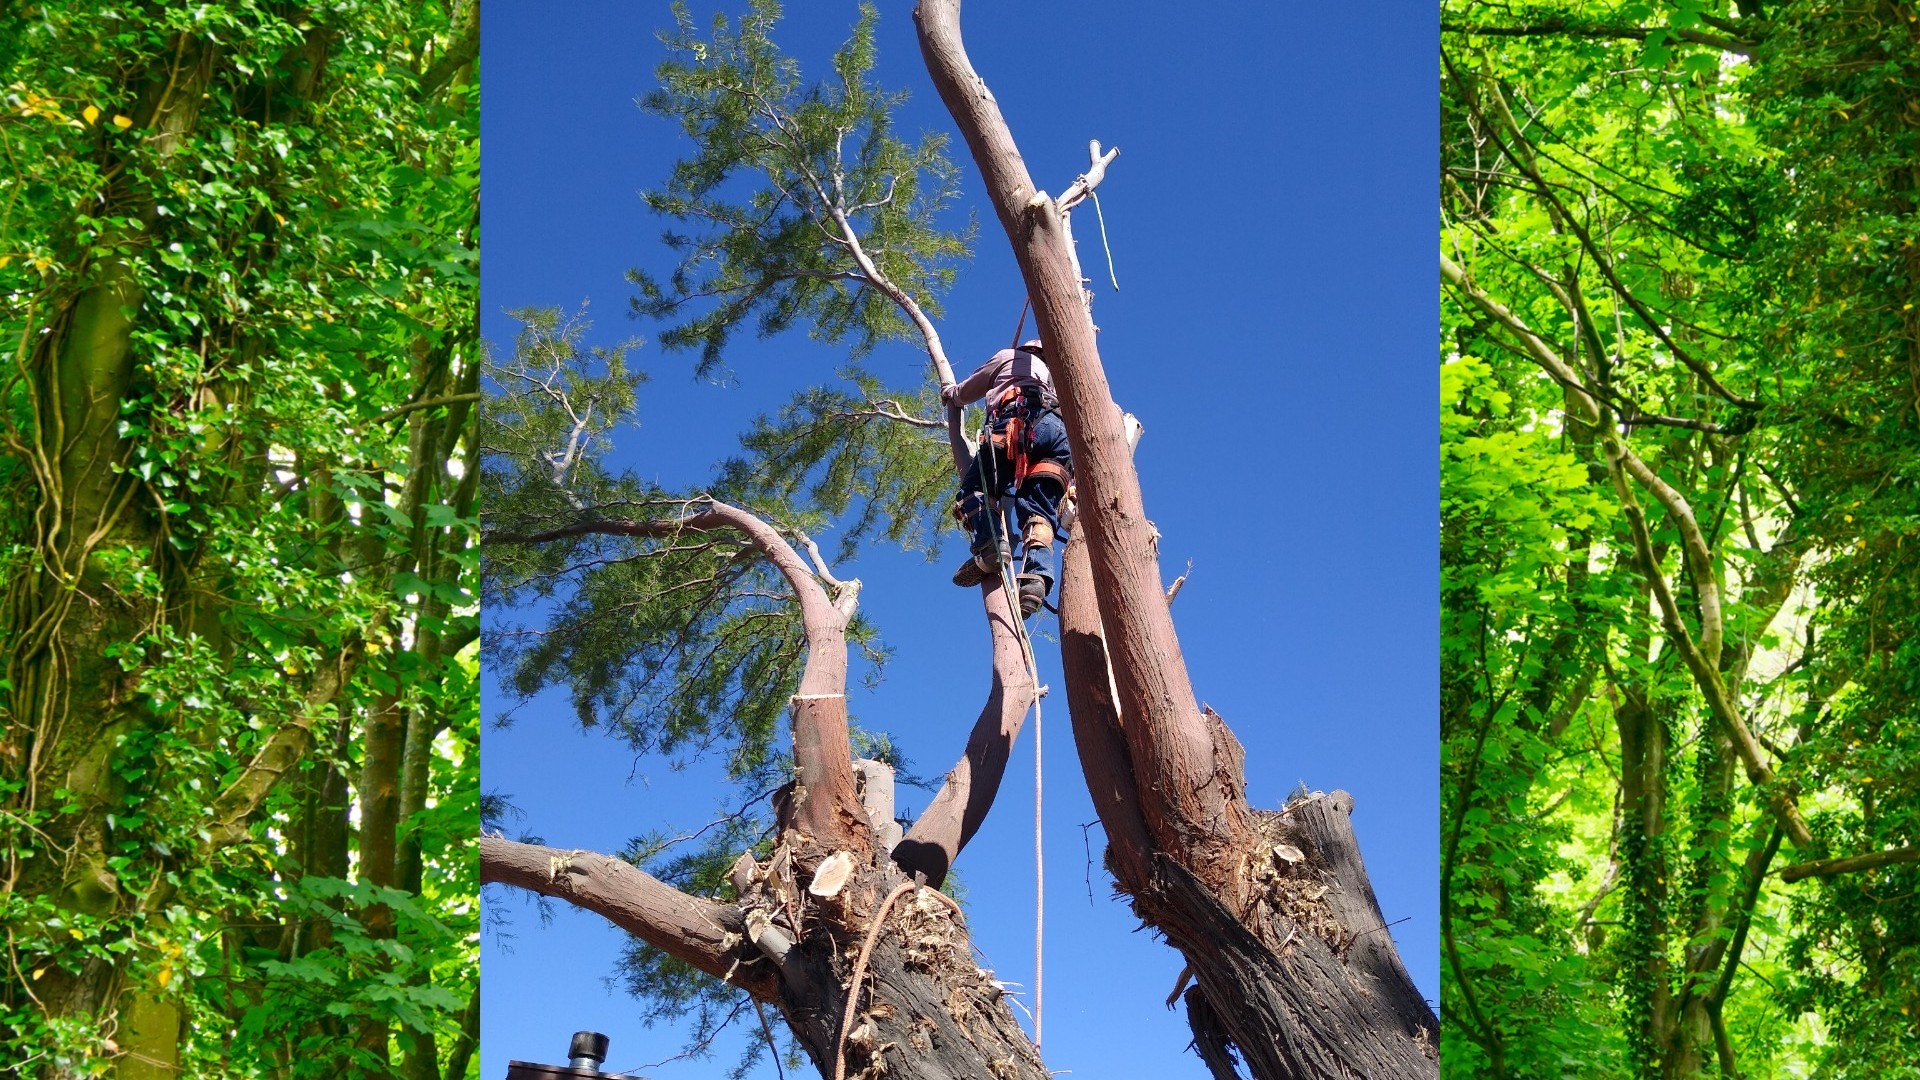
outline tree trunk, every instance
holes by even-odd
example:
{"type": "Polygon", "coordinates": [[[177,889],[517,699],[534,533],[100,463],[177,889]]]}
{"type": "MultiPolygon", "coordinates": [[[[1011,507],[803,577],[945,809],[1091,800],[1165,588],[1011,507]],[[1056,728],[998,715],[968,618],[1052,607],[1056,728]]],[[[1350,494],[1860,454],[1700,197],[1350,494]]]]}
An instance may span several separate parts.
{"type": "MultiPolygon", "coordinates": [[[[807,641],[807,656],[791,706],[796,777],[791,797],[781,803],[779,841],[765,864],[743,852],[729,875],[736,902],[722,903],[681,892],[621,860],[583,851],[562,851],[485,835],[481,842],[482,881],[527,889],[597,913],[655,948],[780,1010],[824,1078],[896,1076],[905,1080],[1046,1080],[1047,1071],[1012,1014],[1005,992],[974,963],[968,932],[953,902],[897,866],[877,830],[891,823],[891,808],[863,805],[854,778],[845,703],[846,634],[858,591],[807,564],[774,528],[747,511],[709,499],[704,507],[669,520],[592,520],[533,535],[489,535],[484,544],[535,544],[589,534],[659,537],[724,530],[738,531],[781,574],[798,601],[807,641]]],[[[939,834],[908,850],[943,863],[954,835],[978,816],[963,809],[973,802],[963,781],[951,782],[939,834]]],[[[991,802],[994,752],[984,751],[979,796],[991,802]]],[[[983,732],[1002,715],[991,698],[976,730],[976,743],[993,742],[983,732]]],[[[1008,598],[989,588],[986,607],[1012,625],[1008,598]]]]}
{"type": "Polygon", "coordinates": [[[1437,1020],[1398,961],[1345,819],[1352,800],[1339,795],[1319,809],[1292,808],[1310,828],[1256,816],[1245,800],[1240,747],[1219,717],[1201,710],[1193,693],[1160,579],[1155,531],[1148,519],[1121,412],[1108,392],[1065,216],[1105,170],[1102,157],[1056,201],[1034,185],[994,97],[968,61],[960,33],[958,0],[921,0],[914,12],[922,50],[935,85],[965,138],[1020,266],[1056,383],[1073,453],[1078,514],[1064,560],[1061,600],[1062,655],[1074,728],[1090,790],[1109,835],[1109,864],[1140,915],[1186,954],[1203,998],[1189,1000],[1197,1048],[1216,1076],[1230,1067],[1229,1044],[1259,1080],[1437,1075],[1437,1020]]]}
{"type": "Polygon", "coordinates": [[[1188,957],[1197,985],[1187,999],[1197,1047],[1232,1045],[1255,1077],[1416,1077],[1435,1073],[1436,1045],[1432,1012],[1402,967],[1367,879],[1350,820],[1353,800],[1345,791],[1299,799],[1280,813],[1258,813],[1259,831],[1280,851],[1254,870],[1254,907],[1243,917],[1228,910],[1197,878],[1169,860],[1159,860],[1153,885],[1133,897],[1134,910],[1188,957]],[[1195,1009],[1195,992],[1204,999],[1205,1009],[1195,1009]]]}
{"type": "Polygon", "coordinates": [[[562,851],[488,836],[481,841],[483,881],[524,888],[602,915],[645,942],[779,1009],[824,1078],[835,1078],[852,972],[876,922],[881,923],[859,983],[860,995],[846,1032],[844,1077],[892,1077],[901,1080],[1042,1080],[1048,1075],[1013,1015],[1003,990],[975,964],[965,923],[936,891],[916,886],[885,858],[861,866],[829,897],[811,891],[817,869],[834,854],[790,828],[766,864],[743,857],[734,874],[742,899],[726,905],[683,894],[620,860],[581,851],[562,851]]]}

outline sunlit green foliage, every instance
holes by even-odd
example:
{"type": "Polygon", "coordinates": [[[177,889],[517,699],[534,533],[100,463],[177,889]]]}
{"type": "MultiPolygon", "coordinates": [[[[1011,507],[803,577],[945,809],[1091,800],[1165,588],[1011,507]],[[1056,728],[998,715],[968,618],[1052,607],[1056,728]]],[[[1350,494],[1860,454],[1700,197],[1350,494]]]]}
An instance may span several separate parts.
{"type": "Polygon", "coordinates": [[[1451,286],[1443,303],[1443,753],[1448,886],[1445,1068],[1449,1075],[1911,1075],[1920,1050],[1914,863],[1786,883],[1782,867],[1920,843],[1916,716],[1920,560],[1920,216],[1912,167],[1920,147],[1920,12],[1896,2],[1460,3],[1443,6],[1443,253],[1577,373],[1578,391],[1549,378],[1514,324],[1451,286]],[[1743,767],[1648,588],[1655,575],[1672,586],[1688,640],[1724,629],[1717,676],[1812,829],[1809,850],[1784,840],[1743,767]],[[1672,511],[1640,480],[1623,487],[1648,518],[1650,565],[1637,556],[1621,487],[1607,468],[1610,442],[1634,453],[1686,502],[1672,511]],[[1582,390],[1602,402],[1604,428],[1582,425],[1568,403],[1582,390]],[[1681,519],[1697,526],[1712,562],[1688,568],[1681,519]],[[1700,606],[1709,585],[1726,604],[1719,619],[1700,606]]]}
{"type": "Polygon", "coordinates": [[[7,587],[0,622],[0,830],[6,854],[0,911],[7,937],[0,994],[0,1060],[35,1075],[466,1076],[474,1045],[461,1016],[476,987],[473,834],[477,772],[472,436],[477,371],[471,362],[477,213],[476,8],[471,4],[358,0],[316,10],[255,1],[13,5],[0,21],[0,324],[12,358],[0,394],[0,555],[7,587]]]}

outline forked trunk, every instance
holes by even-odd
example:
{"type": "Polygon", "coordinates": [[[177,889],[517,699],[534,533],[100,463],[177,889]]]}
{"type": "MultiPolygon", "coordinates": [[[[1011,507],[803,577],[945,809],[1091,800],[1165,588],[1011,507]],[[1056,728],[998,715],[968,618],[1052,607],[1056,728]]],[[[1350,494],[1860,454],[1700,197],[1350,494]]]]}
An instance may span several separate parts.
{"type": "Polygon", "coordinates": [[[958,0],[919,0],[914,17],[930,76],[968,145],[1020,267],[1059,393],[1075,463],[1079,516],[1065,556],[1061,598],[1062,655],[1074,729],[1092,796],[1110,838],[1110,867],[1144,919],[1185,954],[1200,986],[1190,1005],[1198,1051],[1218,1078],[1234,1075],[1233,1050],[1258,1080],[1430,1077],[1437,1074],[1437,1020],[1400,965],[1345,820],[1352,800],[1339,796],[1289,808],[1305,825],[1254,813],[1245,798],[1241,750],[1222,720],[1197,704],[1160,582],[1155,532],[1147,515],[1121,411],[1110,395],[1071,242],[1066,213],[1103,175],[1112,156],[1094,152],[1090,168],[1055,200],[1035,185],[993,95],[965,55],[958,0]]]}
{"type": "MultiPolygon", "coordinates": [[[[939,824],[901,848],[896,864],[891,786],[880,781],[886,766],[851,760],[846,713],[846,634],[857,589],[808,564],[774,528],[744,509],[705,499],[704,506],[668,521],[592,520],[545,533],[488,536],[487,544],[535,544],[590,534],[655,537],[717,531],[739,532],[782,574],[798,601],[808,642],[807,659],[791,707],[796,780],[777,799],[779,840],[764,862],[743,852],[728,875],[735,901],[717,902],[679,891],[621,860],[582,851],[562,851],[485,835],[481,842],[482,881],[521,887],[597,913],[654,947],[779,1009],[822,1076],[940,1080],[1045,1080],[1048,1074],[1012,1012],[1006,993],[974,960],[968,931],[956,905],[926,883],[924,862],[942,874],[983,812],[1004,763],[1005,747],[993,748],[990,731],[1005,730],[1001,699],[1029,699],[1031,687],[995,687],[968,754],[940,801],[939,824]]],[[[991,587],[983,592],[996,643],[1010,630],[1014,616],[1005,596],[991,587]]]]}

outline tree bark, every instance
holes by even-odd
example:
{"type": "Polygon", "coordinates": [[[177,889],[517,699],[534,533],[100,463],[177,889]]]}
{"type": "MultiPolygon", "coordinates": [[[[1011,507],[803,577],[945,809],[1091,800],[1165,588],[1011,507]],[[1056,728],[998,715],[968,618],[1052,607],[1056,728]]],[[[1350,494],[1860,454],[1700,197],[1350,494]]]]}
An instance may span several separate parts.
{"type": "Polygon", "coordinates": [[[1093,797],[1109,835],[1109,865],[1143,917],[1186,954],[1208,1006],[1196,1011],[1196,1044],[1216,1073],[1224,1037],[1258,1077],[1432,1076],[1437,1072],[1437,1021],[1397,961],[1341,814],[1341,831],[1317,815],[1302,838],[1315,854],[1300,868],[1276,854],[1245,798],[1239,746],[1221,721],[1197,705],[1162,588],[1155,543],[1123,424],[1100,363],[1065,221],[1064,204],[1099,177],[1082,177],[1059,203],[1036,190],[993,96],[967,59],[960,31],[958,0],[921,0],[914,12],[921,48],[935,86],[964,136],[1021,269],[1056,383],[1074,457],[1078,515],[1062,573],[1062,652],[1076,739],[1093,797]],[[1312,904],[1290,906],[1296,873],[1314,879],[1312,904]]]}
{"type": "MultiPolygon", "coordinates": [[[[1047,1073],[1014,1017],[1002,989],[974,964],[966,928],[944,897],[911,879],[881,842],[855,787],[844,692],[847,667],[845,629],[857,590],[828,578],[838,595],[829,597],[821,578],[772,527],[743,509],[709,500],[703,508],[665,521],[590,521],[539,534],[488,537],[490,543],[541,543],[590,533],[652,537],[719,529],[739,531],[780,571],[800,604],[809,649],[791,711],[796,764],[796,795],[782,809],[780,841],[765,865],[743,855],[731,880],[739,898],[729,905],[685,894],[623,861],[584,851],[561,851],[489,836],[481,841],[482,881],[527,889],[602,915],[646,943],[779,1009],[823,1077],[886,1075],[914,1080],[1045,1080],[1047,1073]],[[852,866],[843,884],[815,886],[815,874],[831,859],[852,866]],[[872,950],[858,979],[854,972],[872,931],[872,950]]],[[[1032,687],[1002,686],[983,713],[967,758],[943,791],[937,826],[895,847],[904,862],[945,869],[986,811],[1032,687]]],[[[991,629],[997,646],[1011,637],[1014,615],[1006,598],[990,587],[986,603],[1004,621],[991,629]]]]}

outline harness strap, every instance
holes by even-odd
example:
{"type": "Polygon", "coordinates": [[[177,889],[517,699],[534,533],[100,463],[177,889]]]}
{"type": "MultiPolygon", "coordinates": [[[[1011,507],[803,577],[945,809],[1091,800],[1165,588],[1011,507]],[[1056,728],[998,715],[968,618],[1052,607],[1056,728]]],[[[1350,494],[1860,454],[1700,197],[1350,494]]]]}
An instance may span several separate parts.
{"type": "Polygon", "coordinates": [[[1052,479],[1058,482],[1064,493],[1071,481],[1071,475],[1063,464],[1056,459],[1044,458],[1032,461],[1027,470],[1027,479],[1042,478],[1052,479]]]}

